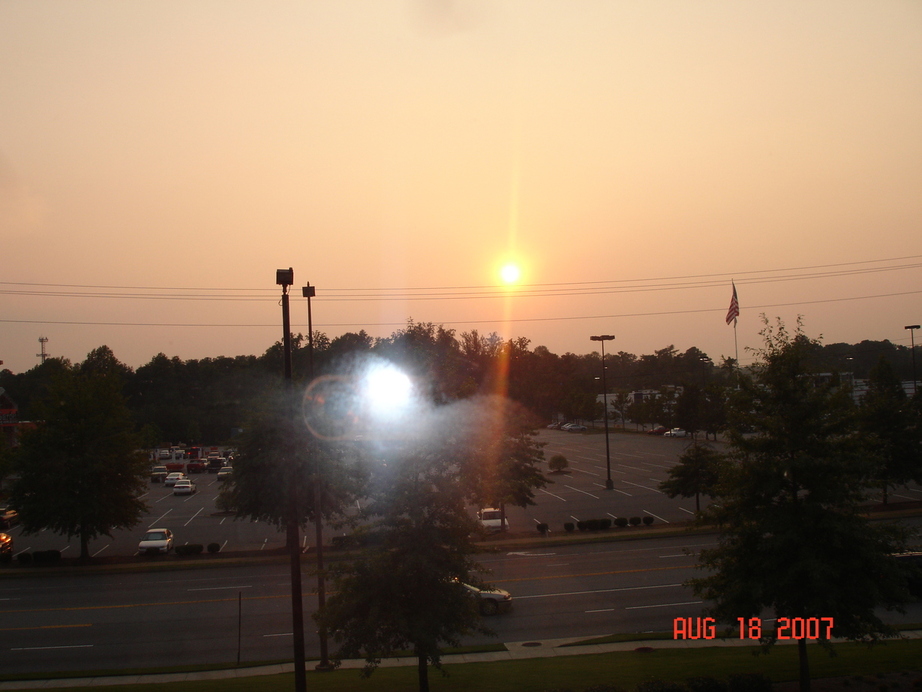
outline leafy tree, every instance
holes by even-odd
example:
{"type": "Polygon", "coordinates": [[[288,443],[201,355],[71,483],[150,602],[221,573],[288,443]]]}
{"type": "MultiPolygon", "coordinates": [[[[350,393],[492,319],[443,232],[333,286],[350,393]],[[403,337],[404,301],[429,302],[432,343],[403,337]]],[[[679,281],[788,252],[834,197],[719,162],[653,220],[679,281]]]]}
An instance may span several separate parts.
{"type": "Polygon", "coordinates": [[[549,461],[549,468],[551,472],[558,473],[562,473],[568,466],[568,461],[564,455],[560,454],[554,454],[549,461]]]}
{"type": "Polygon", "coordinates": [[[35,405],[41,421],[35,429],[26,433],[16,456],[16,467],[19,477],[12,488],[11,503],[19,512],[24,533],[33,533],[46,529],[80,539],[80,559],[89,559],[88,542],[101,535],[111,536],[111,529],[131,528],[139,522],[147,506],[139,498],[147,483],[148,462],[143,452],[138,452],[131,416],[121,392],[126,371],[105,346],[91,353],[82,365],[72,367],[64,363],[50,384],[47,395],[35,405]]]}
{"type": "MultiPolygon", "coordinates": [[[[791,336],[782,323],[773,329],[766,320],[764,343],[751,375],[740,375],[740,391],[734,400],[729,435],[732,464],[728,467],[708,514],[723,528],[717,548],[701,551],[700,566],[711,574],[689,582],[697,594],[711,602],[710,615],[729,623],[740,617],[760,617],[764,608],[772,608],[778,618],[834,617],[835,635],[855,639],[874,639],[888,629],[874,611],[877,607],[899,608],[908,596],[904,576],[891,556],[904,545],[905,533],[893,526],[871,524],[860,512],[864,474],[861,450],[853,438],[854,409],[849,392],[832,379],[816,377],[808,365],[818,343],[804,336],[799,325],[791,336]]],[[[810,689],[806,640],[798,641],[801,690],[810,689]]]]}
{"type": "Polygon", "coordinates": [[[672,499],[678,496],[687,497],[694,496],[696,501],[696,512],[700,512],[700,494],[712,494],[717,485],[724,456],[706,445],[695,442],[679,458],[679,464],[668,470],[669,478],[660,484],[660,490],[672,499]]]}
{"type": "Polygon", "coordinates": [[[690,435],[695,436],[704,426],[704,410],[705,406],[704,393],[698,385],[690,384],[684,387],[682,392],[676,397],[674,421],[680,427],[684,428],[690,435]]]}
{"type": "Polygon", "coordinates": [[[223,490],[222,503],[236,512],[237,516],[270,523],[280,528],[288,525],[289,520],[293,518],[302,526],[315,518],[315,485],[317,473],[321,473],[323,493],[321,501],[323,515],[328,518],[337,517],[361,485],[361,476],[358,468],[337,463],[336,450],[318,441],[310,432],[301,417],[293,393],[285,391],[266,397],[254,413],[238,443],[238,453],[234,461],[234,482],[223,490]]]}
{"type": "Polygon", "coordinates": [[[873,461],[872,481],[882,489],[884,505],[887,503],[889,488],[901,485],[913,480],[922,482],[922,442],[919,435],[918,417],[889,362],[882,357],[870,374],[867,392],[861,403],[859,414],[860,428],[866,434],[867,453],[873,461]]]}
{"type": "Polygon", "coordinates": [[[371,483],[374,491],[368,512],[374,521],[366,535],[373,537],[372,546],[361,558],[338,575],[336,589],[317,621],[333,634],[339,646],[337,657],[363,657],[366,661],[364,676],[371,675],[381,658],[409,648],[416,658],[420,691],[429,691],[428,668],[430,664],[440,669],[441,648],[445,645],[457,646],[463,634],[488,631],[480,625],[475,600],[460,582],[482,586],[472,557],[477,526],[466,509],[461,485],[457,481],[456,459],[450,447],[428,440],[416,440],[396,451],[384,452],[371,483]]]}

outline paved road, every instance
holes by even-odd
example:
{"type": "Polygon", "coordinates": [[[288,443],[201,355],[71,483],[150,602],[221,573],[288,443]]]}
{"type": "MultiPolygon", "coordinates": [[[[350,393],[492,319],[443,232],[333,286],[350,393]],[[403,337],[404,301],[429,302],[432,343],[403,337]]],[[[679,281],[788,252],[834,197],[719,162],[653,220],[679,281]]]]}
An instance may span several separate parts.
{"type": "MultiPolygon", "coordinates": [[[[56,671],[234,662],[237,658],[239,628],[241,660],[254,661],[290,658],[292,647],[288,571],[283,563],[174,571],[5,579],[0,584],[0,670],[10,674],[38,671],[56,671]]],[[[475,637],[471,641],[522,642],[670,629],[674,618],[700,616],[703,606],[681,582],[699,573],[693,567],[695,552],[713,543],[713,536],[687,536],[640,541],[551,547],[541,545],[481,556],[481,563],[493,573],[486,578],[515,594],[513,612],[487,619],[497,638],[475,637]]],[[[906,615],[887,615],[889,621],[922,622],[922,604],[915,604],[906,615]]],[[[305,569],[304,586],[306,615],[314,610],[313,579],[305,569]]],[[[318,645],[309,616],[305,618],[308,656],[317,656],[318,645]]]]}

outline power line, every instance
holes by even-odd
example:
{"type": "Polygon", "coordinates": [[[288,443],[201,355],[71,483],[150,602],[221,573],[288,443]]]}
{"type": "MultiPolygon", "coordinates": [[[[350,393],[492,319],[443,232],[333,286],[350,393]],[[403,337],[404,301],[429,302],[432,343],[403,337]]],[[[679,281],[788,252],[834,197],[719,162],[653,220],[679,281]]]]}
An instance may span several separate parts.
{"type": "MultiPolygon", "coordinates": [[[[468,325],[567,321],[645,317],[708,313],[724,313],[727,308],[703,308],[698,309],[599,315],[523,318],[480,320],[447,320],[448,324],[468,325]]],[[[111,322],[58,320],[26,320],[0,319],[0,323],[58,325],[95,326],[168,327],[218,328],[222,327],[241,328],[278,328],[276,323],[256,324],[226,323],[156,323],[134,322],[111,322]]],[[[747,312],[772,308],[819,304],[904,296],[920,294],[922,290],[860,296],[747,306],[747,312]]],[[[406,322],[397,322],[323,323],[314,324],[315,327],[331,328],[354,327],[380,327],[405,326],[406,322]]]]}

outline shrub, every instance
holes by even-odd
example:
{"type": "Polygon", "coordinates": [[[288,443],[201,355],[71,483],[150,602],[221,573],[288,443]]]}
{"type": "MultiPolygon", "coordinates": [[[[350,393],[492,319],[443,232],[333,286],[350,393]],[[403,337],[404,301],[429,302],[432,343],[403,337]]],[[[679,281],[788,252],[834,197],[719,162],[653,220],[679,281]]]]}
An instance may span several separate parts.
{"type": "Polygon", "coordinates": [[[609,530],[612,526],[612,518],[604,518],[599,521],[600,527],[599,525],[600,530],[609,530]]]}
{"type": "Polygon", "coordinates": [[[176,554],[181,556],[192,555],[200,555],[203,551],[205,547],[201,544],[186,544],[184,545],[176,546],[175,550],[176,554]]]}
{"type": "Polygon", "coordinates": [[[542,535],[546,535],[549,531],[549,525],[546,523],[539,523],[538,522],[537,527],[538,532],[542,534],[542,535]]]}
{"type": "Polygon", "coordinates": [[[32,553],[24,552],[17,555],[17,561],[22,565],[31,565],[33,560],[32,553]]]}
{"type": "Polygon", "coordinates": [[[221,548],[221,544],[214,542],[208,544],[207,549],[208,553],[214,554],[220,552],[221,548]]]}
{"type": "Polygon", "coordinates": [[[728,679],[728,686],[729,692],[772,692],[772,684],[771,679],[761,673],[739,673],[737,674],[731,674],[728,679]]]}
{"type": "Polygon", "coordinates": [[[686,690],[681,684],[673,682],[668,682],[656,679],[645,681],[637,685],[636,690],[638,692],[686,692],[686,690]]]}
{"type": "Polygon", "coordinates": [[[564,455],[556,454],[549,459],[549,469],[553,472],[561,473],[568,467],[568,461],[564,455]]]}
{"type": "Polygon", "coordinates": [[[571,522],[568,522],[564,523],[564,530],[568,533],[572,533],[575,529],[575,525],[571,522]]]}
{"type": "Polygon", "coordinates": [[[577,521],[576,523],[576,527],[579,531],[583,532],[588,530],[588,522],[584,521],[577,521]]]}
{"type": "Polygon", "coordinates": [[[642,520],[644,525],[648,526],[652,524],[654,520],[654,517],[647,515],[648,516],[644,516],[642,520]]]}
{"type": "Polygon", "coordinates": [[[53,550],[35,551],[32,555],[34,564],[39,565],[54,565],[59,563],[61,559],[61,552],[57,550],[53,550]]]}
{"type": "Polygon", "coordinates": [[[690,692],[728,692],[728,688],[726,683],[711,677],[691,677],[686,679],[685,684],[690,692]]]}
{"type": "Polygon", "coordinates": [[[635,526],[635,527],[641,524],[642,520],[640,517],[636,516],[629,518],[629,522],[631,526],[635,526]]]}
{"type": "Polygon", "coordinates": [[[622,528],[626,527],[628,524],[628,519],[625,517],[617,517],[614,521],[614,523],[617,527],[622,528]]]}

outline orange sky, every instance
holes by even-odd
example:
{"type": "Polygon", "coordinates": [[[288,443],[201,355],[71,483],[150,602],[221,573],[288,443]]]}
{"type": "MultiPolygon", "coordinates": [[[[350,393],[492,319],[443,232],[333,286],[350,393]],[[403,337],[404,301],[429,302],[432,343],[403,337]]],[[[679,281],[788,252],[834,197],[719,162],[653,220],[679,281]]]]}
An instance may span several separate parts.
{"type": "Polygon", "coordinates": [[[281,333],[275,269],[294,267],[293,330],[307,330],[300,285],[315,284],[314,325],[332,337],[361,329],[385,337],[409,319],[524,338],[558,353],[592,351],[591,334],[616,334],[612,349],[646,354],[669,345],[733,356],[733,330],[724,323],[733,277],[740,295],[739,349],[757,345],[760,311],[792,322],[802,313],[808,333],[827,342],[889,339],[908,346],[907,325],[922,319],[922,4],[913,1],[835,2],[440,0],[301,2],[5,0],[0,6],[0,360],[16,373],[36,365],[41,335],[50,354],[78,360],[103,343],[134,368],[160,352],[185,358],[262,353],[281,333]],[[509,259],[521,264],[521,286],[504,296],[498,271],[509,259]]]}

